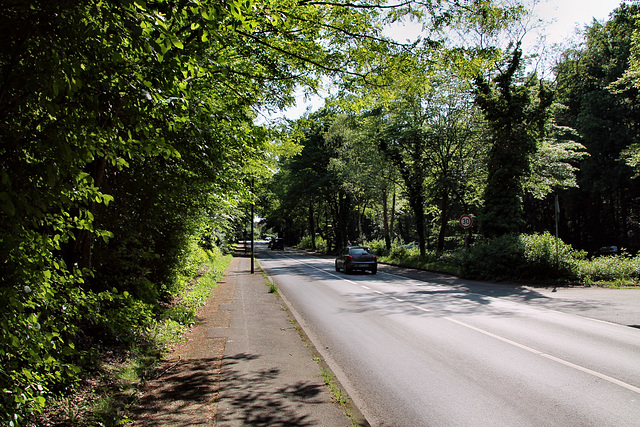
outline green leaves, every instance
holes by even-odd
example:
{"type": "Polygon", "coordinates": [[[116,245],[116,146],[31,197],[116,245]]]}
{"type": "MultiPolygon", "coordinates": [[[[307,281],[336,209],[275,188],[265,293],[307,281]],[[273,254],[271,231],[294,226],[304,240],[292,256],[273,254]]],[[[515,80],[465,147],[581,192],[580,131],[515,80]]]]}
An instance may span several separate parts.
{"type": "Polygon", "coordinates": [[[522,198],[524,191],[525,178],[529,176],[531,169],[531,156],[537,152],[538,143],[542,142],[550,116],[548,112],[552,102],[552,93],[543,83],[535,78],[522,79],[521,75],[522,65],[521,61],[522,53],[518,45],[503,70],[489,83],[481,76],[476,79],[476,103],[482,110],[492,132],[488,161],[488,180],[484,194],[485,208],[480,219],[483,232],[490,237],[519,232],[524,220],[522,198]]]}

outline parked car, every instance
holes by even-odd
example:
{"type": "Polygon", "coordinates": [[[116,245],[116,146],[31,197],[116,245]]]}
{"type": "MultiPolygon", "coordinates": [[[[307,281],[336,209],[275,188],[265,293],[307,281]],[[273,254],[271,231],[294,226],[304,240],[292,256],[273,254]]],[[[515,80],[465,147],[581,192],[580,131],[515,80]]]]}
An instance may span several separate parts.
{"type": "Polygon", "coordinates": [[[284,244],[284,240],[279,238],[276,238],[271,240],[269,245],[272,251],[273,250],[284,250],[285,245],[284,244]]]}
{"type": "Polygon", "coordinates": [[[606,246],[599,248],[594,254],[595,257],[601,256],[612,255],[618,255],[620,254],[620,250],[618,246],[606,246]]]}
{"type": "Polygon", "coordinates": [[[373,274],[377,274],[377,258],[370,248],[362,246],[347,246],[340,252],[335,261],[335,270],[338,271],[342,270],[347,274],[357,270],[364,271],[369,270],[373,274]]]}

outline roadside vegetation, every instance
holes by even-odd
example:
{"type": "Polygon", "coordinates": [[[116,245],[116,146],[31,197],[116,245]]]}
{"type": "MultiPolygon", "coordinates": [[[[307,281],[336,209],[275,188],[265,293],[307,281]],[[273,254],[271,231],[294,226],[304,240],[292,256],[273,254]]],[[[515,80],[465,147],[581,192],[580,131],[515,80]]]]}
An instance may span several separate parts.
{"type": "Polygon", "coordinates": [[[91,354],[85,355],[85,363],[72,387],[72,392],[66,393],[49,401],[43,413],[32,422],[39,426],[73,425],[78,426],[107,426],[126,425],[130,406],[135,405],[146,382],[158,375],[157,366],[167,351],[183,340],[185,334],[195,322],[198,309],[204,305],[219,280],[223,278],[232,258],[232,254],[223,254],[218,248],[206,249],[194,244],[188,263],[181,273],[183,289],[174,299],[153,312],[133,313],[132,309],[124,305],[110,312],[103,320],[107,326],[119,330],[120,334],[111,336],[117,342],[104,342],[90,347],[91,354]],[[124,334],[123,325],[136,327],[124,334]]]}

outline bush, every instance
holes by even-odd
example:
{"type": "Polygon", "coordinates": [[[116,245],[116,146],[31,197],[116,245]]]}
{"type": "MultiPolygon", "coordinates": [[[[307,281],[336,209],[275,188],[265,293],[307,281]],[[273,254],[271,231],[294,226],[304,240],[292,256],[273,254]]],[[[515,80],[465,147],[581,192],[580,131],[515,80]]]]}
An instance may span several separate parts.
{"type": "MultiPolygon", "coordinates": [[[[316,246],[315,251],[322,253],[327,253],[328,247],[327,243],[321,236],[316,236],[315,241],[316,246]]],[[[304,236],[300,242],[297,246],[298,248],[306,250],[314,250],[312,245],[312,241],[311,236],[304,236]]]]}
{"type": "Polygon", "coordinates": [[[577,276],[579,261],[586,257],[586,253],[576,251],[570,246],[552,236],[548,233],[529,235],[507,235],[473,245],[468,251],[461,251],[460,256],[459,272],[462,277],[484,280],[524,279],[533,280],[575,280],[577,276]]]}
{"type": "Polygon", "coordinates": [[[571,245],[566,244],[561,240],[556,238],[548,233],[519,236],[523,243],[525,251],[524,256],[525,263],[522,268],[521,274],[525,277],[545,279],[560,279],[575,280],[577,277],[579,261],[586,259],[586,252],[574,250],[571,245]]]}
{"type": "Polygon", "coordinates": [[[389,251],[387,250],[385,241],[382,239],[378,239],[380,240],[369,241],[364,243],[364,246],[367,246],[372,249],[373,252],[378,256],[384,256],[388,255],[389,251]]]}
{"type": "Polygon", "coordinates": [[[491,279],[496,280],[512,277],[513,274],[517,267],[524,264],[523,254],[524,250],[522,243],[517,236],[508,235],[496,238],[488,242],[480,242],[471,246],[468,251],[463,251],[459,252],[460,258],[459,273],[462,277],[483,280],[491,279]]]}
{"type": "Polygon", "coordinates": [[[427,251],[424,257],[420,257],[420,251],[418,247],[408,248],[399,241],[396,240],[393,244],[391,250],[387,250],[384,241],[376,241],[365,243],[365,245],[371,247],[378,257],[379,262],[408,267],[433,270],[437,268],[436,264],[438,264],[439,256],[435,251],[427,251]]]}
{"type": "Polygon", "coordinates": [[[640,255],[633,257],[625,255],[613,255],[598,257],[591,260],[583,260],[578,263],[578,275],[581,281],[586,284],[607,283],[624,286],[636,283],[640,280],[640,255]]]}

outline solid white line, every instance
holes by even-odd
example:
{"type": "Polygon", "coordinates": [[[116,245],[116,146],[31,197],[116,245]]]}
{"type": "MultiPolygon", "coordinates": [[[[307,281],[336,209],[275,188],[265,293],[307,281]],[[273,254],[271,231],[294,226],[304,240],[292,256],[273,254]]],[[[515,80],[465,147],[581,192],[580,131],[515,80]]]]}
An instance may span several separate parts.
{"type": "Polygon", "coordinates": [[[501,341],[553,361],[604,380],[634,392],[640,394],[640,388],[637,387],[617,379],[598,372],[548,354],[511,340],[506,338],[449,317],[445,317],[445,319],[462,326],[473,330],[501,341]]]}

